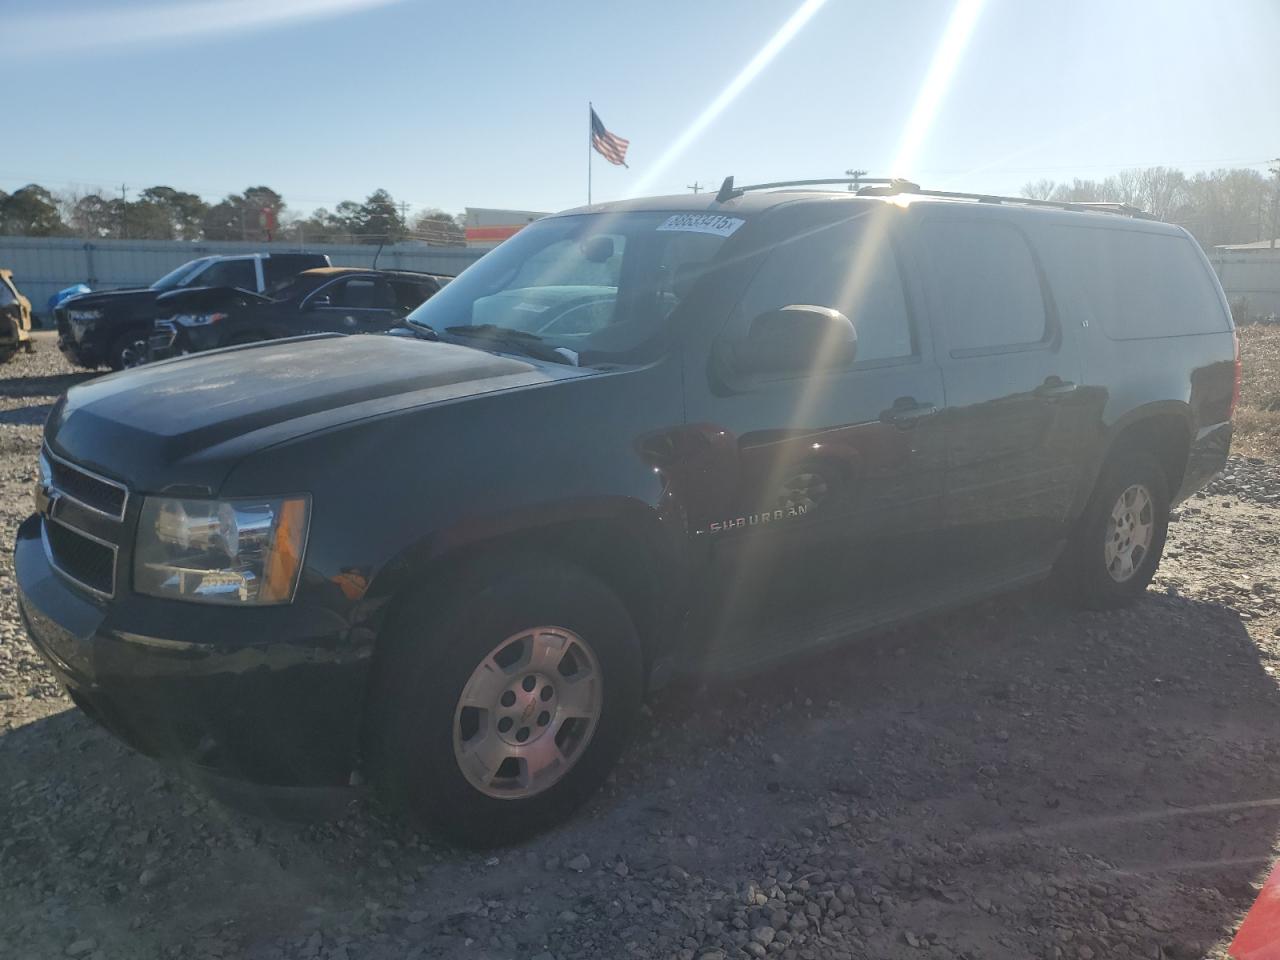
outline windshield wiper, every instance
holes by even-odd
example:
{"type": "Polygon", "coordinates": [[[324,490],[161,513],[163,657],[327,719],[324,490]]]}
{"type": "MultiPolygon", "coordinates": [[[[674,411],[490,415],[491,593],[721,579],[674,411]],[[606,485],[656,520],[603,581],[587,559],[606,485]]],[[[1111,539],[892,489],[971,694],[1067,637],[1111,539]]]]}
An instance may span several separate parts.
{"type": "Polygon", "coordinates": [[[499,326],[495,324],[480,324],[478,325],[457,325],[444,328],[446,333],[464,339],[471,339],[489,342],[496,346],[505,347],[530,357],[563,364],[576,365],[573,359],[565,353],[544,343],[540,336],[528,332],[499,326]]]}
{"type": "Polygon", "coordinates": [[[434,328],[427,324],[418,322],[405,318],[406,325],[423,338],[430,341],[439,341],[440,338],[438,333],[434,328]]]}

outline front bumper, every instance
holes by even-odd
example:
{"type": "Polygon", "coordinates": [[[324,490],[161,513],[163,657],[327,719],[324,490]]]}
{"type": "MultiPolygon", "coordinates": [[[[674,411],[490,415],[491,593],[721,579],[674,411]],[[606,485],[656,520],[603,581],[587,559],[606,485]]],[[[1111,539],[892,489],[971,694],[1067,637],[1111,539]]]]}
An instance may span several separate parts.
{"type": "Polygon", "coordinates": [[[351,643],[340,619],[328,612],[299,607],[225,608],[127,594],[105,603],[74,587],[51,567],[40,538],[41,517],[32,516],[19,527],[14,554],[20,612],[33,643],[79,707],[121,739],[145,754],[173,759],[217,775],[269,786],[341,786],[347,784],[358,760],[360,725],[371,646],[351,643]]]}
{"type": "Polygon", "coordinates": [[[86,350],[72,338],[70,334],[64,334],[60,333],[57,342],[57,346],[70,362],[76,365],[92,369],[102,365],[102,361],[96,351],[86,350]]]}

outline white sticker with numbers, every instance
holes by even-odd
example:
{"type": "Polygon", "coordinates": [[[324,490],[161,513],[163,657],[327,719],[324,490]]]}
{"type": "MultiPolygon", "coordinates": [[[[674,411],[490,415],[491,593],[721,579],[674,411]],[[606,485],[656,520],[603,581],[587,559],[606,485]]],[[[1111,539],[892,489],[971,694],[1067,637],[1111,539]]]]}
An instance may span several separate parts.
{"type": "Polygon", "coordinates": [[[672,215],[656,229],[660,231],[677,231],[703,233],[724,237],[730,236],[745,223],[743,219],[709,213],[692,213],[672,215]]]}

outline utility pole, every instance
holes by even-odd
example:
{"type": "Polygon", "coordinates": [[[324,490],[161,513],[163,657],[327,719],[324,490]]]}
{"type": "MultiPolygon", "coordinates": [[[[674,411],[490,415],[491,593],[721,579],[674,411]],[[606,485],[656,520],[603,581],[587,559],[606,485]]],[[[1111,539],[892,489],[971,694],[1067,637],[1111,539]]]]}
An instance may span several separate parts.
{"type": "Polygon", "coordinates": [[[860,179],[866,176],[869,171],[862,169],[849,169],[844,172],[846,176],[854,178],[854,183],[849,184],[847,189],[851,192],[855,192],[860,186],[860,179]]]}
{"type": "Polygon", "coordinates": [[[1269,168],[1275,179],[1272,202],[1272,211],[1270,235],[1270,249],[1276,249],[1277,234],[1280,230],[1280,157],[1271,161],[1276,165],[1269,168]]]}
{"type": "Polygon", "coordinates": [[[409,203],[401,201],[398,205],[400,209],[402,223],[407,232],[408,229],[408,213],[409,203]]]}
{"type": "Polygon", "coordinates": [[[691,190],[695,195],[705,188],[696,180],[692,185],[688,185],[687,189],[691,190]]]}
{"type": "Polygon", "coordinates": [[[127,184],[122,184],[120,188],[122,201],[120,211],[120,233],[122,239],[127,239],[127,184]]]}

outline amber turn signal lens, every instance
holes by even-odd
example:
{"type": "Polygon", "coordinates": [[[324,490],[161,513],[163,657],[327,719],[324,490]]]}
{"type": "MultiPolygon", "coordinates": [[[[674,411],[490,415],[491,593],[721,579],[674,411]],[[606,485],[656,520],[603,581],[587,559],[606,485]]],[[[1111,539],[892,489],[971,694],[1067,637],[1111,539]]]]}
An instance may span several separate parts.
{"type": "Polygon", "coordinates": [[[305,498],[283,500],[272,547],[266,566],[264,580],[260,594],[260,600],[267,603],[287,601],[291,598],[300,568],[307,525],[307,504],[305,498]]]}

